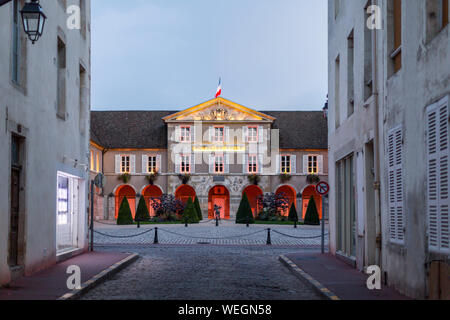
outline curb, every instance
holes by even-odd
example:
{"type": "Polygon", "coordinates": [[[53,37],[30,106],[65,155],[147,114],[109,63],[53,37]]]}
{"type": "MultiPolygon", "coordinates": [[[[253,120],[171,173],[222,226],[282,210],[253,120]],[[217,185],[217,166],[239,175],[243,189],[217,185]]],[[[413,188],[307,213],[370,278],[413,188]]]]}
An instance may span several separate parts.
{"type": "Polygon", "coordinates": [[[139,254],[130,254],[129,256],[109,267],[93,277],[89,280],[82,284],[80,289],[76,289],[61,296],[58,300],[74,300],[79,298],[86,293],[106,280],[119,272],[134,262],[139,258],[139,254]]]}
{"type": "Polygon", "coordinates": [[[298,278],[313,289],[317,291],[321,296],[328,300],[338,301],[341,300],[339,297],[312,277],[307,273],[301,269],[294,263],[290,259],[283,255],[279,257],[279,261],[284,265],[298,278]]]}

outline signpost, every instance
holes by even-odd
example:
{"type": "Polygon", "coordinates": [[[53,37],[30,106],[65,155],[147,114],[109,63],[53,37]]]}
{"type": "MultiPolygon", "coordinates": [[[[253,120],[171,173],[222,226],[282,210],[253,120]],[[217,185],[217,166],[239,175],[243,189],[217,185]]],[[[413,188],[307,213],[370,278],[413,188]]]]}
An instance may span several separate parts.
{"type": "Polygon", "coordinates": [[[322,220],[321,227],[322,225],[321,245],[321,251],[323,255],[325,252],[325,198],[328,194],[330,190],[330,186],[327,182],[321,181],[323,182],[319,182],[316,186],[316,192],[320,195],[322,196],[322,220]]]}

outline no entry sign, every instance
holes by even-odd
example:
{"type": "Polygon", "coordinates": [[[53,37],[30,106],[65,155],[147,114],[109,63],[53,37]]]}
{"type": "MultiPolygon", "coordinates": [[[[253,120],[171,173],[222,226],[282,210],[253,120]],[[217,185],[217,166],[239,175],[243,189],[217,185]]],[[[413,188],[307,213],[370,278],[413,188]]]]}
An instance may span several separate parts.
{"type": "Polygon", "coordinates": [[[328,194],[330,190],[330,187],[328,183],[321,181],[323,182],[318,183],[316,187],[316,192],[322,196],[324,196],[328,194]]]}

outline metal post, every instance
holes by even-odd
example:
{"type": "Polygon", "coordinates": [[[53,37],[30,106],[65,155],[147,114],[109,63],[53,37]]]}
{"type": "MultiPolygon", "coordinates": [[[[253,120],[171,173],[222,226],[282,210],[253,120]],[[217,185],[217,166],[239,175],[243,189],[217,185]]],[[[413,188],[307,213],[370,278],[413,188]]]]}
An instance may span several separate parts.
{"type": "Polygon", "coordinates": [[[267,244],[267,245],[271,246],[269,245],[272,245],[271,238],[271,230],[272,229],[268,228],[267,244]]]}
{"type": "Polygon", "coordinates": [[[219,220],[217,216],[216,219],[216,227],[219,227],[219,220]]]}
{"type": "Polygon", "coordinates": [[[156,226],[155,230],[154,243],[155,244],[159,244],[158,235],[158,229],[156,226]]]}
{"type": "Polygon", "coordinates": [[[137,227],[139,230],[140,226],[140,221],[138,218],[137,223],[137,227]]]}
{"type": "Polygon", "coordinates": [[[324,254],[325,252],[325,196],[322,196],[322,222],[321,226],[322,230],[321,237],[321,253],[324,254]]]}
{"type": "Polygon", "coordinates": [[[91,183],[90,192],[91,190],[91,194],[90,217],[91,221],[90,228],[90,251],[93,252],[94,250],[94,182],[92,179],[91,183]]]}

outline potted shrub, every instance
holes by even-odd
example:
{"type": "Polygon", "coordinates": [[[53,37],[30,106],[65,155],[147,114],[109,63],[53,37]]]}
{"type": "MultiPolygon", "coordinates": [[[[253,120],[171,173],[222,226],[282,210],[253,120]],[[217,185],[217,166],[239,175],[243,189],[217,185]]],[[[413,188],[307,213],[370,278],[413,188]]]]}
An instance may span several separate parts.
{"type": "Polygon", "coordinates": [[[117,222],[117,225],[132,225],[133,223],[133,219],[130,207],[128,201],[126,197],[124,197],[119,210],[117,222]]]}
{"type": "Polygon", "coordinates": [[[279,180],[280,178],[281,183],[285,183],[290,181],[292,177],[291,175],[286,173],[283,173],[279,175],[279,180]]]}
{"type": "Polygon", "coordinates": [[[314,174],[311,174],[307,176],[307,182],[310,184],[316,184],[320,182],[320,177],[318,175],[314,174]]]}
{"type": "Polygon", "coordinates": [[[294,222],[294,228],[297,228],[297,224],[299,220],[297,211],[295,205],[296,204],[292,204],[292,206],[291,206],[288,218],[289,221],[294,222]]]}
{"type": "Polygon", "coordinates": [[[254,223],[254,219],[252,210],[247,196],[245,192],[242,198],[236,215],[236,223],[239,224],[246,224],[247,226],[254,223]]]}
{"type": "Polygon", "coordinates": [[[146,176],[146,178],[149,183],[149,184],[153,186],[156,181],[157,181],[159,174],[156,170],[155,172],[151,173],[150,174],[146,176]]]}
{"type": "Polygon", "coordinates": [[[185,174],[183,175],[181,174],[178,176],[183,185],[187,185],[189,182],[191,178],[191,175],[189,174],[185,174]]]}
{"type": "Polygon", "coordinates": [[[126,184],[131,180],[131,175],[128,173],[124,173],[119,176],[118,175],[118,180],[121,181],[126,184]]]}
{"type": "Polygon", "coordinates": [[[305,218],[304,224],[307,225],[320,225],[320,220],[319,215],[315,201],[313,196],[311,196],[306,213],[305,218]]]}
{"type": "Polygon", "coordinates": [[[150,220],[150,216],[148,208],[145,201],[144,197],[141,196],[139,202],[137,210],[136,209],[135,221],[139,223],[141,222],[145,222],[150,220]]]}
{"type": "Polygon", "coordinates": [[[249,175],[248,178],[249,183],[254,184],[252,185],[257,185],[259,184],[261,180],[260,176],[256,174],[251,174],[253,175],[249,175]]]}

